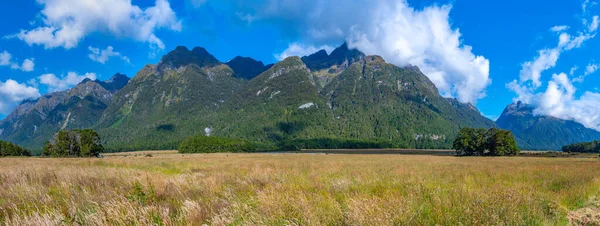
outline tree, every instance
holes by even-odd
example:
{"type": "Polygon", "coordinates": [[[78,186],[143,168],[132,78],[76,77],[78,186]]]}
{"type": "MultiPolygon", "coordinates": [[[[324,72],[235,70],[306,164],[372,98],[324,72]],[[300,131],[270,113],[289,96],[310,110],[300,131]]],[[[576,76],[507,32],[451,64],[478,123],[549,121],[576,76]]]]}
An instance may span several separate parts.
{"type": "Polygon", "coordinates": [[[482,156],[486,155],[493,156],[499,156],[518,155],[520,151],[517,146],[514,136],[510,131],[497,129],[498,128],[492,128],[488,130],[482,129],[464,128],[459,131],[458,135],[453,143],[453,147],[456,151],[457,155],[462,155],[471,156],[475,155],[482,156]]]}
{"type": "Polygon", "coordinates": [[[199,135],[201,136],[196,136],[190,137],[183,141],[178,148],[180,153],[215,153],[232,152],[250,152],[253,150],[252,146],[249,142],[242,140],[238,140],[226,138],[205,136],[199,135]]]}
{"type": "Polygon", "coordinates": [[[15,156],[31,156],[31,153],[27,150],[15,144],[8,142],[4,141],[0,141],[0,157],[15,156]]]}
{"type": "Polygon", "coordinates": [[[519,155],[520,151],[517,146],[517,144],[513,134],[510,131],[497,129],[496,128],[492,128],[488,130],[487,136],[486,147],[488,151],[488,155],[495,156],[506,156],[519,155]]]}
{"type": "Polygon", "coordinates": [[[59,157],[90,157],[97,156],[104,151],[99,135],[94,131],[90,129],[84,130],[63,130],[58,132],[51,141],[46,142],[42,155],[44,156],[59,157]]]}

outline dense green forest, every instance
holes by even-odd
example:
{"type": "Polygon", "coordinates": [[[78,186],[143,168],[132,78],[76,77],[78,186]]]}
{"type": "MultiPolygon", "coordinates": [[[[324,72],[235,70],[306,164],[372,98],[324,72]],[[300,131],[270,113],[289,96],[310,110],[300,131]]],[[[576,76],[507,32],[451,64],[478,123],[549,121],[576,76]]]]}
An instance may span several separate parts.
{"type": "Polygon", "coordinates": [[[94,128],[103,139],[102,145],[109,151],[165,150],[176,149],[188,136],[207,135],[251,142],[261,150],[271,150],[313,148],[450,148],[460,128],[467,127],[495,128],[494,122],[482,116],[474,106],[440,96],[436,86],[415,66],[400,67],[387,63],[380,56],[367,56],[355,50],[351,50],[344,44],[328,55],[322,51],[304,58],[290,57],[271,66],[246,58],[237,58],[226,64],[220,62],[203,48],[190,49],[179,47],[165,55],[156,65],[147,65],[122,87],[126,80],[108,88],[107,84],[115,82],[87,81],[66,92],[58,93],[21,105],[19,109],[0,124],[4,136],[37,150],[60,129],[94,128]],[[13,131],[14,125],[28,125],[13,131]]]}
{"type": "Polygon", "coordinates": [[[8,142],[4,141],[0,141],[0,157],[17,156],[31,156],[31,153],[27,150],[15,144],[8,142]]]}
{"type": "Polygon", "coordinates": [[[600,153],[600,140],[596,140],[596,141],[589,142],[585,142],[564,146],[562,149],[563,152],[587,153],[600,153]]]}
{"type": "Polygon", "coordinates": [[[63,130],[58,132],[53,139],[45,144],[42,155],[48,157],[96,157],[105,150],[103,146],[102,147],[100,136],[94,131],[90,129],[84,130],[63,130]]]}
{"type": "Polygon", "coordinates": [[[520,152],[513,134],[510,131],[493,128],[487,130],[481,128],[477,129],[471,128],[464,128],[459,131],[457,138],[453,141],[453,147],[456,151],[457,155],[472,156],[507,156],[518,155],[520,152]]]}
{"type": "Polygon", "coordinates": [[[194,136],[186,139],[181,143],[178,149],[179,153],[223,153],[246,152],[251,152],[255,149],[248,141],[232,139],[216,137],[200,136],[194,136]]]}

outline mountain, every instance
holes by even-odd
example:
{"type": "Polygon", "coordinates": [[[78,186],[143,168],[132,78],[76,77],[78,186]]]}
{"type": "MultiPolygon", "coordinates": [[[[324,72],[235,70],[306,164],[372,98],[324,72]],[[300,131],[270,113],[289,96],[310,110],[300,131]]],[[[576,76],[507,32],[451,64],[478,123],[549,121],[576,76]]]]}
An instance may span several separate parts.
{"type": "Polygon", "coordinates": [[[342,45],[335,49],[329,55],[325,50],[321,50],[313,54],[301,58],[302,62],[310,69],[318,84],[323,87],[334,79],[338,75],[350,67],[354,63],[360,61],[366,55],[355,49],[349,49],[346,43],[343,43],[342,45]]]}
{"type": "Polygon", "coordinates": [[[248,57],[244,57],[238,56],[226,63],[234,72],[234,77],[238,78],[242,78],[246,80],[250,80],[268,69],[274,65],[270,64],[265,66],[262,61],[257,61],[248,57]]]}
{"type": "Polygon", "coordinates": [[[191,51],[184,47],[178,47],[160,59],[157,65],[147,65],[119,92],[113,97],[113,101],[108,106],[96,128],[109,147],[117,147],[121,149],[132,148],[173,148],[186,137],[204,130],[209,121],[217,120],[223,105],[227,103],[232,94],[242,87],[245,81],[234,77],[234,71],[227,65],[219,62],[203,48],[195,48],[191,51]]]}
{"type": "Polygon", "coordinates": [[[533,115],[533,106],[525,104],[521,102],[517,102],[507,106],[496,122],[500,128],[512,131],[516,138],[518,144],[521,149],[539,150],[560,150],[563,146],[576,143],[596,140],[600,140],[600,132],[586,127],[574,121],[560,119],[548,116],[533,115]]]}
{"type": "MultiPolygon", "coordinates": [[[[226,63],[222,63],[204,49],[198,47],[191,50],[181,46],[163,56],[157,64],[146,65],[129,82],[124,82],[119,74],[107,82],[86,80],[71,90],[46,96],[35,102],[25,102],[14,111],[16,115],[34,115],[27,121],[22,120],[23,116],[10,116],[5,124],[10,127],[36,128],[43,136],[34,131],[19,135],[20,139],[8,139],[20,144],[40,145],[51,134],[61,128],[92,127],[99,132],[107,149],[115,151],[158,149],[174,149],[186,137],[198,134],[249,140],[264,149],[289,148],[383,147],[421,148],[449,148],[459,129],[463,127],[496,127],[495,123],[481,115],[474,106],[441,96],[433,83],[415,66],[400,67],[387,63],[380,56],[368,56],[343,44],[328,55],[324,50],[302,58],[290,57],[273,65],[264,66],[262,62],[239,56],[226,63]],[[49,110],[24,114],[35,107],[49,110]],[[110,84],[125,84],[113,89],[110,84]]],[[[5,136],[15,136],[15,130],[6,131],[5,136]]]]}
{"type": "Polygon", "coordinates": [[[157,65],[147,65],[115,96],[96,127],[107,142],[107,147],[117,150],[159,149],[174,148],[185,137],[198,134],[209,134],[215,136],[247,139],[270,148],[295,140],[306,142],[323,139],[335,142],[359,141],[384,143],[390,147],[430,147],[435,148],[450,147],[453,138],[461,127],[468,126],[489,128],[495,126],[494,122],[485,118],[471,105],[441,97],[433,83],[415,67],[401,68],[385,62],[381,57],[365,55],[355,50],[349,50],[345,43],[329,55],[317,53],[304,58],[290,57],[274,65],[248,81],[251,76],[239,76],[240,64],[261,66],[253,60],[239,58],[226,63],[214,63],[210,54],[196,55],[191,51],[179,47],[163,57],[157,65]],[[319,55],[324,56],[324,64],[306,64],[306,62],[316,62],[319,55]],[[322,74],[327,74],[329,79],[322,79],[322,74]],[[165,64],[178,66],[160,67],[165,64]]]}
{"type": "Polygon", "coordinates": [[[50,139],[56,131],[62,129],[89,128],[96,124],[110,101],[114,93],[124,86],[129,79],[125,76],[121,74],[117,74],[109,80],[105,81],[93,81],[88,78],[70,90],[47,94],[36,100],[28,100],[23,102],[8,116],[0,122],[0,140],[5,140],[17,143],[27,148],[34,149],[40,149],[44,142],[50,139]]]}

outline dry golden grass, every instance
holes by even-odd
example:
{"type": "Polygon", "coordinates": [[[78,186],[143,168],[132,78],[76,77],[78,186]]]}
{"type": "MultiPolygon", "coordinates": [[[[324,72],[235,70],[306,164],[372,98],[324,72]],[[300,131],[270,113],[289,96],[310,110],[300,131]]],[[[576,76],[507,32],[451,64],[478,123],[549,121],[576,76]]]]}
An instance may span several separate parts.
{"type": "Polygon", "coordinates": [[[566,225],[570,216],[576,224],[581,211],[598,211],[596,200],[600,197],[600,160],[592,158],[538,158],[534,157],[492,158],[464,158],[443,156],[391,155],[262,154],[212,154],[184,155],[165,152],[148,157],[144,155],[124,157],[114,156],[102,159],[62,159],[16,158],[0,159],[0,225],[247,225],[463,225],[566,225]]]}

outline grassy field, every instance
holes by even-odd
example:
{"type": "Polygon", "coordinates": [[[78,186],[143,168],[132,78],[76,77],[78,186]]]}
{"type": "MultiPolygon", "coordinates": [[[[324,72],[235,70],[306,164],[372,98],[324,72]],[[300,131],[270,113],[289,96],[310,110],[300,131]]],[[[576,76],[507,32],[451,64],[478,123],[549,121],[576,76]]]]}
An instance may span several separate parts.
{"type": "Polygon", "coordinates": [[[102,159],[60,159],[14,158],[0,159],[0,225],[203,225],[435,225],[565,225],[570,223],[600,223],[600,160],[596,158],[560,158],[528,157],[496,158],[413,155],[307,154],[211,154],[183,155],[172,152],[148,152],[109,155],[102,159]]]}

